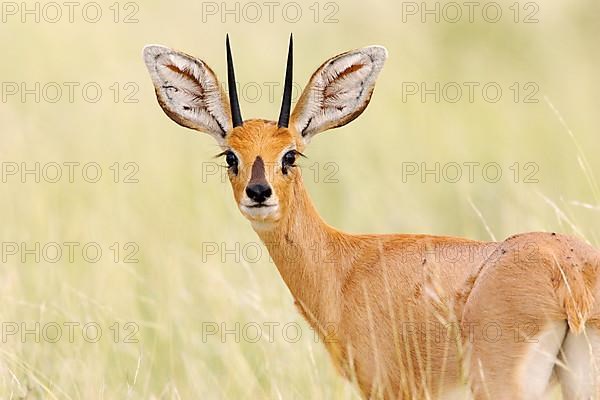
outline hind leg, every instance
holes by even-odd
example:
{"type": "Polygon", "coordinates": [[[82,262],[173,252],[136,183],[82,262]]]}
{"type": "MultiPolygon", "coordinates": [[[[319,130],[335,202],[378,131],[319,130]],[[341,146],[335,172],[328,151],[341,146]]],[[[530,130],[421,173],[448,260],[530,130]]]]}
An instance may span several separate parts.
{"type": "Polygon", "coordinates": [[[544,399],[552,378],[557,358],[567,330],[566,314],[556,298],[550,274],[549,263],[539,259],[532,263],[524,262],[517,257],[511,247],[501,248],[492,260],[484,265],[469,295],[464,307],[462,321],[463,336],[470,353],[468,365],[471,384],[476,399],[511,400],[528,399],[544,399]]]}
{"type": "Polygon", "coordinates": [[[578,334],[568,333],[563,345],[561,353],[561,365],[557,366],[557,374],[561,384],[563,397],[568,400],[577,400],[600,399],[600,329],[592,327],[588,327],[585,331],[578,334]]]}
{"type": "MultiPolygon", "coordinates": [[[[544,399],[552,379],[557,358],[567,331],[567,324],[565,320],[540,319],[503,302],[503,298],[498,296],[498,300],[480,301],[473,297],[472,303],[467,305],[463,320],[463,331],[466,337],[467,345],[470,349],[469,374],[472,389],[476,399],[505,400],[530,400],[544,399]]],[[[522,300],[536,303],[533,298],[522,300]]]]}
{"type": "Polygon", "coordinates": [[[510,326],[499,323],[493,323],[482,336],[473,335],[470,369],[471,385],[476,399],[536,400],[546,398],[546,394],[549,387],[557,358],[567,327],[566,322],[562,321],[546,322],[540,329],[527,327],[526,330],[538,330],[534,335],[515,340],[512,332],[505,334],[496,339],[495,335],[499,334],[500,330],[512,331],[510,326]]]}
{"type": "Polygon", "coordinates": [[[576,333],[570,330],[567,334],[561,350],[560,358],[561,362],[557,365],[555,370],[561,384],[563,396],[566,400],[584,400],[593,399],[600,400],[600,280],[597,279],[592,287],[594,303],[582,331],[576,333]]]}

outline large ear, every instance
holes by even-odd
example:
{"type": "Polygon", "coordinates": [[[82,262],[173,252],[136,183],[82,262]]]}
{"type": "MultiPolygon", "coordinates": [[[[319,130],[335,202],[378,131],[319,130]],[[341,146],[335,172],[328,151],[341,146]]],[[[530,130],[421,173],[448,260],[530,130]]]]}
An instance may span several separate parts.
{"type": "Polygon", "coordinates": [[[303,92],[291,116],[291,122],[307,143],[316,134],[323,131],[345,125],[359,116],[368,105],[379,73],[387,57],[387,50],[380,46],[370,46],[364,48],[351,51],[338,55],[328,60],[315,71],[303,92]]]}
{"type": "Polygon", "coordinates": [[[154,85],[157,98],[160,105],[166,114],[175,122],[186,127],[210,134],[222,145],[225,137],[232,128],[231,112],[229,102],[214,72],[202,61],[186,54],[159,45],[149,45],[144,48],[143,53],[144,60],[154,85]]]}

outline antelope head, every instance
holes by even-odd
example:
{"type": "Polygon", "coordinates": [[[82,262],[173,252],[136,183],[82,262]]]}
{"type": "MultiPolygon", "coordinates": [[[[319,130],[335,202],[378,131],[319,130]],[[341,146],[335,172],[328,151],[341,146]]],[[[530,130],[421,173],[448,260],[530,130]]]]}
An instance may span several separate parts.
{"type": "Polygon", "coordinates": [[[258,119],[243,120],[237,94],[233,61],[228,36],[226,40],[228,82],[229,97],[226,96],[215,74],[204,61],[166,47],[155,45],[146,46],[143,52],[144,60],[154,85],[158,102],[166,114],[178,124],[211,135],[217,142],[228,166],[228,174],[238,206],[243,215],[253,223],[262,226],[275,224],[292,209],[297,185],[302,181],[296,161],[313,136],[323,131],[345,125],[359,116],[369,103],[377,77],[387,57],[387,51],[382,46],[372,46],[343,53],[328,60],[315,71],[291,113],[293,57],[293,42],[290,36],[282,104],[278,121],[258,119]]]}

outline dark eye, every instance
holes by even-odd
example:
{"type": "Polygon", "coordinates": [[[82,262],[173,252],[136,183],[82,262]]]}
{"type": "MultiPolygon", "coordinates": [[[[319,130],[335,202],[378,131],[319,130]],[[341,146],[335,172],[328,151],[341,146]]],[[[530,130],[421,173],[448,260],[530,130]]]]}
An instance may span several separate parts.
{"type": "Polygon", "coordinates": [[[231,151],[227,151],[225,154],[225,158],[226,162],[228,165],[229,169],[231,169],[234,174],[237,174],[238,170],[238,160],[236,155],[231,151]]]}
{"type": "Polygon", "coordinates": [[[293,150],[286,152],[282,159],[282,172],[287,175],[288,168],[291,167],[295,166],[296,157],[297,153],[296,150],[293,150]]]}

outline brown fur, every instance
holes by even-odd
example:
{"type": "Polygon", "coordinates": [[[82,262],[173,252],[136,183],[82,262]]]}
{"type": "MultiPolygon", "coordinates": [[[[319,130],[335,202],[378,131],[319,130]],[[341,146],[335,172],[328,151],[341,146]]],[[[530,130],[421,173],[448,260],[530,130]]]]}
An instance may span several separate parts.
{"type": "MultiPolygon", "coordinates": [[[[291,167],[283,174],[281,157],[292,148],[302,152],[306,142],[315,134],[347,123],[361,114],[370,100],[376,79],[387,54],[384,48],[373,46],[336,56],[322,65],[313,76],[294,109],[289,128],[279,128],[273,121],[249,120],[224,134],[226,122],[231,120],[228,102],[222,92],[209,92],[220,104],[213,103],[210,119],[186,112],[185,97],[166,105],[159,89],[166,83],[157,72],[156,59],[160,53],[205,69],[204,80],[195,81],[198,96],[218,80],[203,62],[159,46],[148,46],[145,51],[145,59],[157,90],[157,96],[166,113],[179,124],[210,133],[224,149],[232,150],[239,159],[238,173],[229,172],[235,200],[264,243],[294,298],[299,311],[320,336],[340,372],[357,383],[366,398],[406,399],[436,398],[453,392],[462,385],[471,384],[475,398],[512,399],[538,398],[546,387],[555,366],[555,356],[567,341],[577,349],[578,338],[588,335],[600,338],[600,252],[575,238],[549,233],[528,233],[511,237],[502,242],[483,242],[451,237],[424,235],[352,235],[333,229],[319,217],[304,188],[299,168],[291,167]],[[348,54],[361,55],[361,61],[339,72],[344,78],[333,85],[334,94],[315,83],[319,74],[335,62],[348,54]],[[245,198],[245,189],[253,175],[267,182],[273,190],[269,203],[258,209],[245,198]],[[358,96],[335,109],[327,108],[329,101],[315,100],[310,92],[316,88],[318,94],[335,96],[359,87],[358,96]],[[365,67],[370,64],[370,74],[364,79],[345,79],[365,67]],[[537,357],[547,349],[552,352],[548,361],[537,357]],[[500,333],[490,339],[488,327],[500,333]]],[[[587,362],[575,351],[565,355],[575,362],[587,362]]],[[[600,355],[590,351],[591,355],[600,366],[600,355]]],[[[576,393],[572,381],[565,393],[576,393]]],[[[600,396],[599,383],[596,389],[583,388],[600,396]]],[[[600,342],[589,347],[600,353],[600,342]]]]}
{"type": "MultiPolygon", "coordinates": [[[[226,142],[242,159],[239,176],[231,176],[235,198],[239,201],[247,184],[252,162],[258,155],[265,161],[267,180],[273,187],[279,199],[280,210],[276,217],[254,222],[257,232],[266,245],[281,275],[294,297],[299,310],[321,337],[338,369],[348,378],[355,379],[366,397],[403,398],[435,397],[459,384],[477,380],[464,369],[466,349],[473,347],[473,360],[484,363],[488,379],[505,379],[492,371],[515,370],[523,347],[514,338],[516,328],[528,326],[533,334],[549,321],[566,320],[573,332],[580,332],[586,324],[598,324],[598,277],[600,265],[600,252],[577,239],[555,234],[533,233],[514,236],[500,243],[474,241],[458,238],[423,235],[350,235],[326,225],[316,212],[303,186],[300,172],[294,168],[288,175],[281,174],[279,155],[292,143],[301,151],[304,144],[292,129],[279,129],[273,121],[249,120],[230,134],[226,142]],[[470,338],[468,326],[481,325],[491,321],[506,330],[500,342],[492,343],[475,330],[470,338]]],[[[511,384],[502,380],[505,391],[511,384]]]]}

